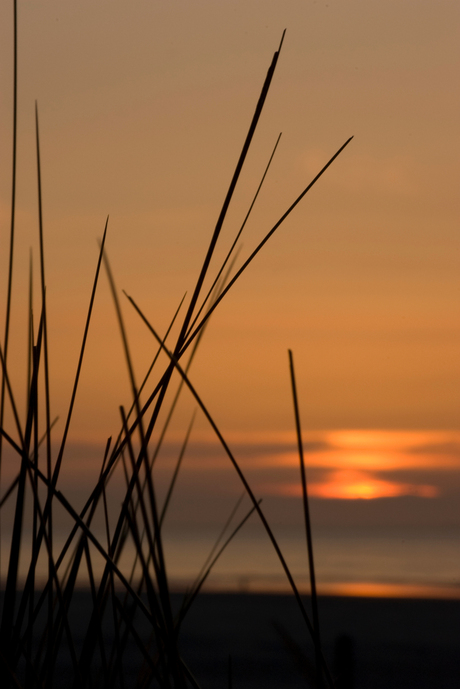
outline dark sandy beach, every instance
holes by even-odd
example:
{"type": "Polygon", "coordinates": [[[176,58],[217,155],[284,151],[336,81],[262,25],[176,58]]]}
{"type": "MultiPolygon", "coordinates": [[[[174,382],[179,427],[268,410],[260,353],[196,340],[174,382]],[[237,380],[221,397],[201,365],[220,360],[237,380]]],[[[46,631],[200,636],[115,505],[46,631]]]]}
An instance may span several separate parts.
{"type": "MultiPolygon", "coordinates": [[[[337,672],[341,647],[352,651],[354,680],[352,685],[356,689],[399,689],[458,688],[460,684],[460,601],[437,600],[321,597],[319,610],[324,653],[334,676],[337,672]]],[[[235,595],[207,594],[198,599],[184,626],[182,637],[182,653],[205,687],[225,687],[229,653],[232,659],[233,686],[238,689],[282,687],[306,687],[303,655],[313,662],[312,645],[300,614],[292,597],[272,595],[235,595]]]]}
{"type": "MultiPolygon", "coordinates": [[[[324,654],[334,677],[341,672],[350,680],[337,686],[349,689],[457,689],[460,685],[460,600],[441,600],[361,598],[323,596],[318,601],[324,654]]],[[[197,599],[184,622],[179,641],[181,655],[203,688],[224,689],[229,688],[228,673],[230,656],[232,672],[232,688],[237,689],[304,688],[310,686],[307,675],[312,672],[314,655],[312,643],[293,597],[285,595],[206,593],[197,599]]],[[[91,594],[76,591],[71,611],[70,620],[78,656],[91,608],[91,594]]],[[[122,659],[128,686],[134,687],[143,661],[130,642],[122,659]]],[[[59,656],[56,668],[56,686],[68,687],[74,676],[66,651],[59,656]]],[[[111,648],[114,637],[113,618],[107,613],[104,634],[111,648]]],[[[138,628],[146,643],[151,631],[146,622],[140,620],[138,628]]],[[[182,597],[173,593],[173,604],[178,607],[182,597]]]]}

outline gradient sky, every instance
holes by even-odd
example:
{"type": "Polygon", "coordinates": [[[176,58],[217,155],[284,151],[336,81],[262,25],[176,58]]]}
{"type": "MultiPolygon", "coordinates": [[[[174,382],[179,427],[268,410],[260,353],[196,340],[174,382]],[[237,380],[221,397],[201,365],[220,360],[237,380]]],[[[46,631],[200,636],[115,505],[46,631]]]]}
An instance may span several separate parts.
{"type": "MultiPolygon", "coordinates": [[[[267,70],[285,27],[287,32],[274,82],[217,253],[214,269],[237,231],[280,131],[284,135],[243,239],[240,263],[339,146],[352,134],[355,139],[280,229],[222,304],[212,321],[190,374],[224,434],[228,433],[244,458],[254,446],[260,447],[247,467],[262,494],[286,496],[296,492],[290,470],[295,445],[287,350],[294,351],[303,424],[312,474],[312,495],[324,498],[437,498],[460,495],[460,349],[459,120],[459,2],[422,0],[325,2],[240,0],[233,2],[102,2],[51,0],[45,4],[19,2],[19,97],[17,243],[11,364],[19,391],[25,388],[24,370],[29,248],[33,246],[38,296],[37,213],[34,138],[34,99],[39,99],[53,410],[53,415],[65,416],[105,215],[110,214],[107,248],[118,286],[133,296],[162,333],[183,295],[191,292],[267,70]],[[287,444],[285,450],[267,451],[271,444],[287,444]]],[[[129,404],[129,389],[113,307],[105,278],[99,290],[71,438],[74,448],[97,446],[118,429],[118,403],[129,404]]],[[[2,154],[0,185],[0,267],[5,293],[11,182],[12,3],[2,3],[0,14],[0,147],[2,154]]],[[[140,379],[153,356],[153,341],[126,302],[124,310],[140,379]]],[[[186,399],[179,410],[173,440],[188,421],[193,405],[186,399]]],[[[198,439],[208,438],[205,421],[197,419],[198,439]]]]}

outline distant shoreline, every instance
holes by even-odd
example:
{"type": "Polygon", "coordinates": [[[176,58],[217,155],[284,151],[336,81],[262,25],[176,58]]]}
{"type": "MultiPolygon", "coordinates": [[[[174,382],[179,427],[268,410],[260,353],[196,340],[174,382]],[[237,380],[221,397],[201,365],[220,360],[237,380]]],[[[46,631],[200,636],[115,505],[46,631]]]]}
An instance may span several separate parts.
{"type": "MultiPolygon", "coordinates": [[[[322,597],[347,598],[404,599],[435,600],[460,600],[460,587],[455,586],[403,584],[372,582],[335,582],[316,585],[318,594],[322,597]]],[[[275,584],[269,581],[261,583],[255,576],[253,581],[249,578],[230,586],[221,585],[217,582],[209,584],[203,591],[208,594],[251,595],[283,595],[288,596],[292,593],[287,583],[275,584]]],[[[172,580],[170,590],[179,594],[186,591],[187,587],[184,583],[172,580]]],[[[298,585],[298,589],[302,596],[309,596],[309,586],[298,585]]]]}
{"type": "MultiPolygon", "coordinates": [[[[412,600],[419,600],[460,601],[460,586],[402,584],[375,582],[335,582],[316,585],[318,594],[322,598],[338,598],[412,600]]],[[[200,595],[259,596],[293,596],[288,584],[269,581],[262,581],[257,577],[242,577],[240,581],[233,582],[229,585],[221,582],[212,582],[207,584],[200,595]]],[[[173,578],[170,582],[169,589],[173,594],[181,595],[187,592],[190,582],[178,580],[173,578]]],[[[309,597],[310,593],[308,585],[299,584],[297,588],[302,596],[309,597]]],[[[90,593],[90,587],[85,584],[79,584],[76,590],[82,593],[90,593]]],[[[0,587],[0,596],[4,595],[4,581],[0,587]]],[[[41,584],[37,581],[36,590],[40,590],[41,584]]]]}

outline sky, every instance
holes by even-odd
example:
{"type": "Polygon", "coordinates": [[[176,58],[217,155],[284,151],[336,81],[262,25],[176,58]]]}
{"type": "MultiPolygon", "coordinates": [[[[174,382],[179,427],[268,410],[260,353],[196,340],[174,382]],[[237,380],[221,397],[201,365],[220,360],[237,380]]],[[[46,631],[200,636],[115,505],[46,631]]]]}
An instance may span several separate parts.
{"type": "MultiPolygon", "coordinates": [[[[190,371],[190,377],[260,494],[282,505],[299,494],[294,422],[287,349],[293,350],[310,488],[318,520],[362,520],[365,509],[371,522],[458,524],[456,502],[460,496],[460,239],[459,232],[459,4],[453,1],[403,0],[328,2],[283,1],[105,2],[50,0],[45,3],[19,3],[19,91],[17,217],[10,366],[18,398],[24,405],[29,253],[32,247],[36,314],[39,302],[34,102],[39,108],[53,417],[58,416],[57,437],[66,414],[103,228],[109,213],[107,249],[117,285],[134,298],[162,334],[184,295],[189,299],[246,134],[272,56],[287,29],[273,84],[210,269],[214,276],[245,215],[280,131],[282,138],[244,234],[236,265],[240,265],[324,164],[351,135],[353,140],[263,249],[214,314],[190,371]]],[[[119,432],[119,404],[130,405],[129,381],[106,276],[100,282],[69,443],[68,481],[83,485],[108,436],[119,432]]],[[[12,88],[12,2],[0,8],[0,145],[2,152],[0,179],[0,273],[2,277],[0,313],[4,322],[11,186],[12,88]]],[[[221,477],[221,455],[205,421],[198,413],[183,477],[184,495],[200,476],[204,493],[238,495],[238,482],[221,477]]],[[[124,298],[122,306],[139,381],[156,352],[153,339],[124,298]]],[[[184,393],[164,446],[165,467],[178,450],[195,405],[184,393]]]]}

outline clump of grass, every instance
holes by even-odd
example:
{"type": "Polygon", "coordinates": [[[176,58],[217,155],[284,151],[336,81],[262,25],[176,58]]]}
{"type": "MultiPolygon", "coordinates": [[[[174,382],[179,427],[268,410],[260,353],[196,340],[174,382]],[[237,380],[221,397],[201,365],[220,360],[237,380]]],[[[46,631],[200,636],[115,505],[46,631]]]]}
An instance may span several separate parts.
{"type": "Polygon", "coordinates": [[[32,277],[30,281],[27,409],[24,417],[18,412],[17,397],[8,358],[14,254],[17,116],[17,33],[15,1],[14,6],[14,94],[12,191],[9,265],[4,336],[0,352],[2,375],[0,410],[0,471],[6,445],[16,456],[19,468],[12,484],[1,489],[0,510],[9,504],[14,514],[0,624],[0,663],[4,686],[33,688],[55,686],[154,687],[182,689],[200,686],[180,654],[180,626],[221,554],[253,512],[257,513],[278,556],[315,646],[317,686],[333,685],[320,645],[311,533],[298,406],[292,352],[290,366],[301,471],[313,602],[313,623],[309,618],[292,576],[263,511],[238,462],[187,373],[210,318],[268,240],[350,141],[344,143],[268,232],[241,266],[235,272],[236,246],[263,183],[278,143],[278,138],[250,208],[223,263],[215,270],[211,268],[214,252],[273,79],[284,36],[269,67],[253,117],[190,299],[180,304],[165,335],[159,334],[135,298],[125,295],[158,345],[156,353],[140,386],[136,380],[121,305],[106,251],[108,219],[104,228],[70,400],[57,454],[53,456],[51,440],[54,422],[51,415],[44,229],[41,208],[41,175],[38,106],[36,110],[37,179],[39,204],[40,287],[41,309],[37,328],[32,311],[32,277]],[[208,421],[233,466],[253,506],[235,528],[232,513],[208,559],[184,598],[178,613],[173,607],[163,544],[163,525],[193,424],[188,427],[163,505],[158,501],[154,464],[182,389],[187,389],[208,421]],[[120,424],[115,436],[107,439],[98,478],[82,509],[77,511],[59,487],[60,478],[100,276],[104,267],[108,277],[120,331],[131,388],[131,409],[120,408],[120,424]],[[114,526],[108,516],[114,475],[122,474],[125,487],[123,500],[114,526]],[[72,522],[64,546],[58,546],[54,532],[56,515],[65,512],[72,522]],[[162,360],[159,353],[166,354],[167,364],[157,375],[147,399],[143,390],[162,360]],[[78,586],[83,580],[89,588],[90,608],[84,613],[78,586]],[[120,561],[129,541],[135,555],[127,571],[120,561]],[[174,374],[179,374],[181,385],[170,403],[169,395],[174,374]],[[101,517],[105,528],[105,542],[100,539],[93,523],[101,517]],[[32,535],[30,552],[24,553],[24,533],[27,528],[32,535]],[[45,582],[38,578],[38,563],[45,560],[47,571],[45,582]],[[7,405],[11,409],[12,429],[4,422],[7,405]],[[103,558],[102,572],[96,574],[95,559],[103,558]],[[39,412],[45,409],[45,428],[40,425],[39,412]],[[204,295],[204,284],[211,277],[212,287],[204,295]],[[174,341],[170,342],[174,328],[180,332],[174,341]],[[62,675],[64,666],[69,668],[69,676],[62,675]],[[20,576],[20,562],[26,576],[20,576]]]}

